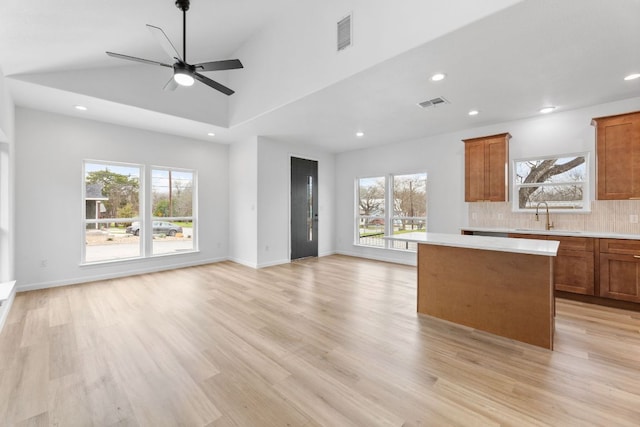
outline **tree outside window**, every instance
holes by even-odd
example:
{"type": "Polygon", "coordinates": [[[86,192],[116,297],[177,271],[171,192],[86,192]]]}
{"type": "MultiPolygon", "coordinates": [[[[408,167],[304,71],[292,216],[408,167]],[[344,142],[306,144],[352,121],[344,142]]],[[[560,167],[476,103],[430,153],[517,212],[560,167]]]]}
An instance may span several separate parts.
{"type": "Polygon", "coordinates": [[[141,167],[135,165],[95,162],[84,162],[84,194],[85,208],[84,229],[85,227],[83,262],[89,263],[139,257],[141,253],[140,240],[126,233],[126,227],[130,226],[139,216],[140,208],[140,190],[141,167]]]}
{"type": "Polygon", "coordinates": [[[358,229],[357,244],[380,247],[384,247],[385,243],[383,238],[385,231],[385,177],[374,177],[359,179],[357,184],[358,198],[358,215],[357,223],[358,229]]]}
{"type": "Polygon", "coordinates": [[[580,210],[588,209],[587,191],[588,187],[588,164],[586,155],[518,160],[514,162],[514,210],[534,210],[539,203],[546,202],[550,209],[563,210],[563,209],[580,210]]]}

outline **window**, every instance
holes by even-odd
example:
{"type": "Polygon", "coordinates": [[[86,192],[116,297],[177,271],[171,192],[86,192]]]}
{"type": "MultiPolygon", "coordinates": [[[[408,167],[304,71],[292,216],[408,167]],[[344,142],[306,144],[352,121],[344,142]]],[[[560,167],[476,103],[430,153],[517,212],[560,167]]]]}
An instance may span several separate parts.
{"type": "Polygon", "coordinates": [[[194,185],[194,171],[171,169],[158,169],[152,169],[152,230],[153,234],[152,251],[153,255],[186,251],[190,251],[194,249],[193,233],[194,225],[193,209],[194,203],[193,193],[194,185]]]}
{"type": "MultiPolygon", "coordinates": [[[[391,177],[393,184],[393,234],[417,233],[415,232],[426,233],[426,173],[421,174],[401,175],[396,175],[391,177]]],[[[393,241],[391,243],[395,249],[406,249],[417,250],[417,244],[409,242],[393,241]]]]}
{"type": "Polygon", "coordinates": [[[84,180],[83,190],[84,208],[84,241],[82,257],[82,263],[90,263],[112,261],[186,252],[195,250],[195,190],[196,176],[195,171],[169,168],[152,168],[147,178],[152,182],[150,186],[145,185],[145,168],[141,165],[134,165],[93,161],[84,161],[84,180]],[[151,201],[151,209],[144,209],[147,201],[151,201]]]}
{"type": "Polygon", "coordinates": [[[394,249],[417,250],[417,244],[397,241],[385,241],[384,235],[411,233],[426,233],[426,211],[427,213],[426,190],[426,173],[418,173],[416,174],[394,175],[358,179],[356,184],[357,188],[357,227],[358,231],[355,243],[359,245],[394,249]]]}
{"type": "Polygon", "coordinates": [[[84,162],[84,246],[83,261],[86,263],[140,257],[141,253],[141,244],[137,237],[126,233],[127,227],[131,226],[133,221],[140,216],[140,184],[142,172],[142,166],[110,163],[84,162]]]}
{"type": "Polygon", "coordinates": [[[562,157],[554,157],[518,160],[514,161],[514,211],[528,211],[534,209],[541,203],[546,202],[549,208],[558,211],[564,211],[589,210],[588,185],[588,155],[585,153],[576,155],[566,155],[562,157]]]}
{"type": "Polygon", "coordinates": [[[385,241],[383,237],[385,233],[385,177],[373,177],[373,178],[358,179],[358,239],[356,243],[361,245],[381,247],[385,247],[385,241]]]}

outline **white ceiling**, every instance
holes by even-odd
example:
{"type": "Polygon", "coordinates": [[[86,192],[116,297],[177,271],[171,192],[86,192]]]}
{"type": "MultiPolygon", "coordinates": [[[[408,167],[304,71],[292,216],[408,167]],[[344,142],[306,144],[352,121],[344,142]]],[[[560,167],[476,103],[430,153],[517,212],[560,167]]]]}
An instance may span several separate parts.
{"type": "MultiPolygon", "coordinates": [[[[172,97],[173,110],[153,108],[167,94],[159,89],[168,76],[146,65],[125,65],[103,53],[107,50],[158,60],[164,55],[143,24],[150,23],[162,27],[175,45],[181,43],[181,16],[171,0],[105,1],[68,0],[63,2],[3,0],[0,6],[0,69],[8,78],[15,104],[206,140],[206,133],[214,129],[217,135],[213,140],[227,143],[256,134],[287,141],[323,146],[334,153],[534,116],[543,105],[556,105],[560,111],[640,96],[640,80],[623,81],[624,75],[640,72],[640,0],[525,0],[467,25],[451,22],[449,27],[457,29],[311,93],[301,94],[278,108],[268,110],[230,128],[218,118],[209,120],[200,106],[206,105],[226,118],[227,99],[207,87],[195,86],[172,97]],[[124,72],[135,73],[138,90],[123,89],[116,94],[103,81],[124,72]],[[439,96],[445,97],[451,104],[421,110],[416,103],[439,96]],[[429,82],[427,74],[434,70],[444,71],[448,77],[440,83],[429,82]],[[80,103],[90,107],[84,115],[69,107],[80,103]],[[74,84],[56,85],[56,76],[64,75],[74,84]],[[478,116],[468,117],[469,109],[481,110],[478,116]],[[354,137],[358,130],[365,132],[363,139],[354,137]]],[[[280,25],[283,16],[298,20],[305,10],[303,0],[194,0],[188,16],[188,54],[190,62],[234,57],[252,37],[258,37],[270,25],[280,25]]],[[[354,0],[354,53],[358,53],[358,18],[367,4],[354,0]]],[[[226,84],[227,77],[222,75],[215,78],[226,84]]],[[[247,67],[252,58],[241,58],[247,67]]]]}

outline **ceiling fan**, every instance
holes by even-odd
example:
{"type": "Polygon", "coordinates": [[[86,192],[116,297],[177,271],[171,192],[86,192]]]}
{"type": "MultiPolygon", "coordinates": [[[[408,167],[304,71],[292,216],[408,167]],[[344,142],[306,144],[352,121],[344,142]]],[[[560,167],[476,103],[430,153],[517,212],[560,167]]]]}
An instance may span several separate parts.
{"type": "Polygon", "coordinates": [[[164,87],[164,90],[175,90],[178,85],[185,86],[193,86],[195,79],[227,95],[231,95],[235,92],[227,87],[199,73],[201,72],[227,70],[243,68],[242,63],[237,59],[206,62],[197,64],[188,64],[186,54],[186,13],[189,9],[190,4],[190,0],[176,0],[175,4],[183,13],[183,55],[181,56],[161,28],[147,24],[148,28],[164,50],[174,62],[170,64],[106,51],[109,56],[122,59],[144,63],[146,64],[157,65],[173,69],[173,76],[164,87]]]}

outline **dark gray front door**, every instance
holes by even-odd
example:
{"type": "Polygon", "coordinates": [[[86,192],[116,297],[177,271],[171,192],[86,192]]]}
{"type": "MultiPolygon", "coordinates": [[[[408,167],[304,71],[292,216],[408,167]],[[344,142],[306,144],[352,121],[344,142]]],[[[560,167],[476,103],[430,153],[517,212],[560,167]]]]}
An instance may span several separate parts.
{"type": "Polygon", "coordinates": [[[318,257],[318,187],[317,170],[318,162],[316,161],[291,157],[291,260],[307,257],[318,257]]]}

